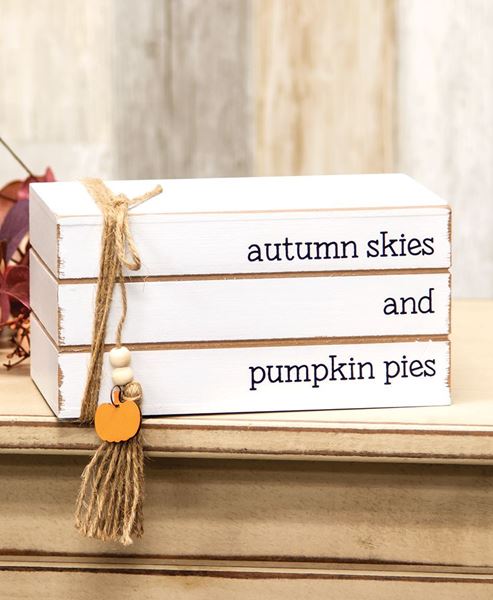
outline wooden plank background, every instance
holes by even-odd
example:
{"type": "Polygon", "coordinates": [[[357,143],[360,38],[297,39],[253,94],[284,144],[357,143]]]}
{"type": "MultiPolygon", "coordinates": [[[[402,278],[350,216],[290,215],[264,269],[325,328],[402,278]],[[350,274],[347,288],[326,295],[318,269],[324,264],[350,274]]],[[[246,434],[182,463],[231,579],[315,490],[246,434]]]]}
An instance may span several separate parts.
{"type": "MultiPolygon", "coordinates": [[[[2,117],[0,132],[38,172],[50,163],[60,179],[77,178],[88,175],[116,178],[222,176],[238,175],[402,171],[409,173],[451,201],[454,209],[454,296],[493,297],[493,140],[493,52],[489,49],[493,18],[493,4],[488,0],[255,0],[149,0],[140,3],[123,0],[0,0],[0,113],[2,117]]],[[[6,154],[0,153],[0,182],[22,174],[6,154]]]]}
{"type": "Polygon", "coordinates": [[[493,29],[493,2],[489,0],[429,0],[425,2],[402,0],[397,4],[396,17],[397,30],[396,143],[397,168],[414,176],[451,202],[453,206],[453,255],[454,273],[453,284],[456,295],[493,297],[493,44],[491,36],[493,29]]]}
{"type": "Polygon", "coordinates": [[[386,0],[254,0],[253,64],[255,115],[255,169],[258,174],[271,175],[363,172],[378,172],[392,170],[393,92],[393,6],[386,0]]]}

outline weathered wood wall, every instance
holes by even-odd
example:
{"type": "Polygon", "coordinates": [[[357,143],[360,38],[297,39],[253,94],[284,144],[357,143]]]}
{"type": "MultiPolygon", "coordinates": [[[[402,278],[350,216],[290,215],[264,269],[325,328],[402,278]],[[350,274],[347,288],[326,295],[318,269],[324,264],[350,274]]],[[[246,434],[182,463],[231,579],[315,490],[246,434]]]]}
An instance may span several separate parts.
{"type": "Polygon", "coordinates": [[[256,173],[268,175],[392,171],[393,143],[393,4],[386,0],[254,0],[253,64],[256,144],[254,148],[256,173]]]}
{"type": "MultiPolygon", "coordinates": [[[[34,2],[27,0],[0,0],[0,96],[1,134],[15,147],[32,169],[42,171],[47,163],[52,165],[60,177],[79,177],[86,173],[114,174],[114,150],[112,146],[114,101],[112,94],[111,35],[112,12],[109,0],[41,0],[34,2]]],[[[0,154],[0,182],[23,174],[2,150],[0,154]]]]}
{"type": "MultiPolygon", "coordinates": [[[[90,173],[112,178],[190,177],[251,174],[252,160],[252,126],[249,76],[250,68],[250,3],[246,0],[147,0],[140,2],[123,0],[0,0],[0,72],[5,83],[0,91],[1,134],[11,142],[28,163],[40,171],[49,162],[60,178],[79,178],[90,173]]],[[[2,155],[0,161],[0,180],[20,173],[8,157],[2,155]]]]}
{"type": "Polygon", "coordinates": [[[429,0],[423,3],[416,0],[400,0],[396,6],[397,40],[397,110],[396,167],[414,176],[449,200],[453,206],[453,239],[454,287],[456,295],[493,297],[493,37],[493,3],[489,0],[429,0]]]}
{"type": "MultiPolygon", "coordinates": [[[[36,171],[51,163],[60,178],[77,178],[89,174],[112,178],[173,177],[388,171],[406,171],[449,199],[454,207],[454,292],[456,296],[493,296],[493,136],[493,54],[489,35],[493,25],[493,6],[490,0],[233,0],[145,0],[0,0],[0,116],[0,131],[36,171]]],[[[3,152],[0,156],[0,182],[22,173],[3,152]]]]}

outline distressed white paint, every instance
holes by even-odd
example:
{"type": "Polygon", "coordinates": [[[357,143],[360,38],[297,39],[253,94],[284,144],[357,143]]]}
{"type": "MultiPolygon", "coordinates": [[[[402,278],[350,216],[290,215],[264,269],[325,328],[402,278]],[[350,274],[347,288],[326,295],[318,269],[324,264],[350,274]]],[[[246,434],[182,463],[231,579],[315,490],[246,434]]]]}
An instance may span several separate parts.
{"type": "MultiPolygon", "coordinates": [[[[334,276],[303,276],[162,281],[138,281],[127,283],[128,310],[124,333],[125,343],[156,343],[182,341],[232,340],[436,334],[449,334],[450,281],[448,273],[417,274],[334,276]],[[431,308],[425,300],[422,304],[423,312],[412,313],[408,302],[406,314],[386,315],[383,310],[386,298],[414,297],[418,300],[429,293],[433,287],[431,308]]],[[[30,304],[58,345],[90,345],[96,283],[57,283],[47,269],[31,254],[34,287],[30,304]],[[58,297],[57,305],[52,299],[55,293],[58,297]]],[[[107,343],[114,343],[114,333],[121,314],[120,295],[115,293],[108,323],[107,343]]]]}
{"type": "MultiPolygon", "coordinates": [[[[303,271],[331,271],[353,269],[447,268],[450,262],[449,210],[439,198],[406,176],[398,175],[361,175],[353,176],[205,179],[161,181],[164,192],[131,212],[132,232],[142,260],[141,275],[166,275],[303,271]],[[288,239],[292,245],[284,260],[248,261],[249,249],[252,244],[278,244],[288,239]],[[296,259],[293,244],[336,242],[338,250],[330,249],[330,259],[296,259]],[[415,250],[402,252],[399,240],[393,251],[387,249],[383,257],[383,231],[386,238],[427,241],[433,247],[419,254],[415,250]],[[379,255],[367,254],[369,240],[379,240],[379,255]],[[356,243],[356,257],[354,245],[342,246],[347,241],[356,243]]],[[[31,195],[31,241],[37,253],[57,278],[94,278],[98,276],[102,218],[99,210],[82,185],[75,183],[34,184],[31,195]]],[[[113,189],[133,195],[152,189],[156,181],[112,182],[113,189]]],[[[314,256],[325,256],[323,249],[314,256]]]]}
{"type": "MultiPolygon", "coordinates": [[[[421,209],[419,216],[396,210],[357,212],[358,216],[347,216],[348,211],[303,212],[249,215],[245,218],[224,218],[211,221],[183,219],[178,222],[156,217],[151,223],[136,218],[132,220],[132,231],[142,262],[139,274],[144,276],[318,271],[332,271],[366,269],[448,268],[450,263],[449,216],[447,209],[421,209]],[[401,234],[405,236],[406,243],[403,256],[400,247],[401,234]],[[409,253],[409,243],[419,244],[419,249],[409,253]],[[378,242],[378,255],[367,244],[378,242]],[[393,250],[382,248],[388,242],[393,243],[393,250]],[[421,245],[425,239],[431,250],[421,245]]],[[[57,256],[49,252],[50,247],[46,236],[36,249],[43,259],[61,279],[97,277],[99,270],[99,248],[102,230],[99,226],[61,225],[57,256]],[[47,261],[43,257],[46,246],[47,261]]]]}
{"type": "Polygon", "coordinates": [[[493,291],[493,50],[491,33],[493,29],[493,3],[489,0],[429,0],[425,2],[401,0],[397,2],[397,167],[421,181],[452,203],[454,215],[453,238],[453,283],[455,296],[492,297],[493,291]]]}
{"type": "MultiPolygon", "coordinates": [[[[115,181],[106,183],[114,193],[123,193],[130,198],[151,191],[158,183],[163,189],[162,194],[157,195],[133,209],[131,214],[177,214],[200,213],[330,209],[379,208],[437,206],[446,206],[447,202],[408,176],[401,174],[373,174],[369,175],[342,175],[320,176],[223,178],[115,181]]],[[[34,183],[30,188],[43,201],[49,210],[59,217],[81,217],[84,223],[100,221],[100,210],[81,182],[34,183]],[[91,221],[84,217],[97,217],[91,221]]]]}
{"type": "MultiPolygon", "coordinates": [[[[448,384],[449,362],[449,341],[427,341],[365,344],[338,344],[291,346],[132,351],[133,368],[139,380],[146,383],[142,409],[145,415],[168,414],[259,412],[298,410],[439,405],[450,404],[448,384]],[[283,383],[271,383],[267,375],[262,383],[254,383],[261,379],[261,368],[266,373],[267,365],[308,365],[299,377],[294,369],[290,377],[281,370],[283,383]],[[357,366],[352,379],[347,364],[339,374],[333,368],[352,359],[355,363],[371,361],[373,378],[369,378],[369,367],[361,371],[365,378],[358,379],[360,372],[357,366]],[[434,375],[425,377],[423,369],[415,369],[415,376],[410,376],[409,365],[415,361],[433,361],[434,375]],[[407,361],[406,372],[402,362],[404,356],[407,361]],[[346,373],[347,380],[342,380],[340,373],[346,373]]],[[[64,418],[78,418],[89,355],[85,353],[59,353],[34,318],[32,340],[35,352],[32,364],[32,376],[55,413],[64,418]]],[[[99,401],[107,403],[112,385],[108,356],[106,356],[99,401]]]]}

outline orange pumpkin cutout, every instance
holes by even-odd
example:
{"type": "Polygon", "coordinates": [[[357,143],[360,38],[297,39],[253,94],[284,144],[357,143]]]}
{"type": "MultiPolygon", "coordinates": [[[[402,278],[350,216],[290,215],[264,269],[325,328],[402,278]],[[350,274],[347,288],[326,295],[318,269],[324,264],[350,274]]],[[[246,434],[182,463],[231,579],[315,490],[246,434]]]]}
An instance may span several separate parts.
{"type": "Polygon", "coordinates": [[[122,392],[120,386],[115,386],[111,392],[111,403],[107,403],[99,405],[96,411],[95,418],[95,428],[96,432],[101,439],[108,442],[119,442],[128,440],[135,436],[139,430],[141,425],[141,414],[139,406],[136,402],[131,400],[121,401],[121,396],[122,392]]]}

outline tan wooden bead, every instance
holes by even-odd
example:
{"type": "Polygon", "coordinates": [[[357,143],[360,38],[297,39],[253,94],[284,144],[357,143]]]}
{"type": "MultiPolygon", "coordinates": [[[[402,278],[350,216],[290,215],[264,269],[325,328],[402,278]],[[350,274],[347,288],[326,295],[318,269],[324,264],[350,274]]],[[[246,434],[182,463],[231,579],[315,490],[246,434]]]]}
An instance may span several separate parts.
{"type": "Polygon", "coordinates": [[[124,346],[119,347],[115,347],[110,351],[109,356],[110,364],[116,368],[129,366],[131,362],[131,355],[129,349],[124,346]]]}
{"type": "Polygon", "coordinates": [[[127,366],[128,367],[122,367],[113,369],[112,374],[112,380],[115,385],[123,386],[129,383],[133,380],[133,372],[132,368],[127,366]]]}

